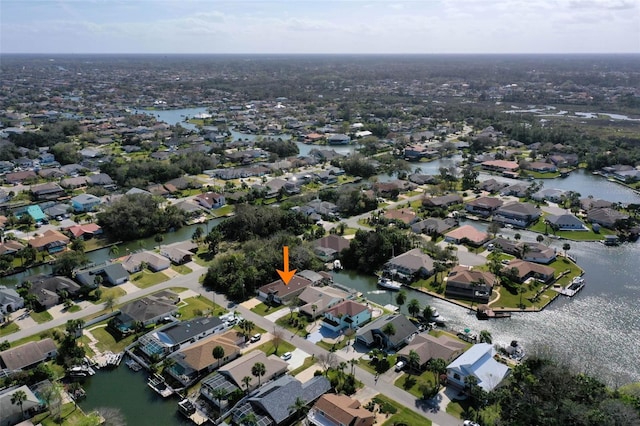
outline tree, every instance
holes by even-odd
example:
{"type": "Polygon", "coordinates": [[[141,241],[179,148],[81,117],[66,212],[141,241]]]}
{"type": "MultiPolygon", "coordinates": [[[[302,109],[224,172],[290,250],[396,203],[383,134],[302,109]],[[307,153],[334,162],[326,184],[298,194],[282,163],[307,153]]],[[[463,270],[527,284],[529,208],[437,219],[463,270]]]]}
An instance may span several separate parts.
{"type": "Polygon", "coordinates": [[[114,244],[109,249],[109,254],[115,256],[113,257],[117,257],[119,254],[119,250],[118,246],[114,244]]]}
{"type": "Polygon", "coordinates": [[[203,231],[202,227],[198,226],[194,231],[192,235],[192,241],[197,243],[198,242],[199,242],[202,237],[204,232],[203,231]]]}
{"type": "Polygon", "coordinates": [[[65,328],[68,335],[75,339],[76,339],[82,336],[82,332],[85,322],[81,319],[73,319],[67,321],[65,328]]]}
{"type": "Polygon", "coordinates": [[[413,298],[409,302],[407,307],[408,311],[411,316],[416,317],[420,311],[421,310],[420,303],[417,299],[413,298]]]}
{"type": "Polygon", "coordinates": [[[434,381],[436,384],[436,388],[439,388],[440,379],[440,375],[445,374],[447,370],[446,369],[446,365],[447,365],[445,360],[441,358],[432,358],[427,365],[428,370],[434,374],[434,381]]]}
{"type": "Polygon", "coordinates": [[[283,340],[283,330],[274,328],[272,335],[273,336],[271,341],[274,347],[274,353],[277,355],[279,347],[283,340]]]}
{"type": "Polygon", "coordinates": [[[252,379],[250,376],[244,376],[242,380],[243,384],[244,384],[246,393],[250,392],[249,391],[250,381],[251,383],[252,379]]]}
{"type": "Polygon", "coordinates": [[[224,348],[222,346],[218,345],[212,350],[212,354],[215,359],[216,359],[218,363],[218,367],[219,369],[221,359],[224,358],[225,354],[224,348]]]}
{"type": "Polygon", "coordinates": [[[19,389],[15,391],[11,397],[11,403],[14,405],[19,405],[22,415],[23,419],[24,417],[23,404],[27,399],[27,395],[24,391],[19,389]]]}
{"type": "Polygon", "coordinates": [[[154,240],[157,244],[158,242],[158,248],[159,250],[164,239],[163,235],[158,233],[154,236],[154,240]]]}
{"type": "Polygon", "coordinates": [[[429,305],[426,305],[423,310],[422,313],[422,315],[425,321],[430,321],[431,317],[433,316],[434,312],[433,308],[429,305]]]}
{"type": "Polygon", "coordinates": [[[396,302],[398,305],[401,310],[402,304],[403,306],[406,301],[407,297],[406,295],[406,292],[401,290],[397,295],[396,298],[396,302]]]}
{"type": "Polygon", "coordinates": [[[413,372],[417,371],[420,365],[420,355],[414,350],[410,350],[408,356],[408,361],[409,371],[413,372]]]}
{"type": "Polygon", "coordinates": [[[567,253],[571,248],[570,244],[568,243],[564,243],[562,248],[563,248],[564,253],[565,257],[567,257],[567,253]]]}
{"type": "Polygon", "coordinates": [[[105,297],[104,305],[105,309],[109,309],[113,312],[114,309],[117,303],[117,301],[116,297],[112,295],[109,295],[105,297]]]}
{"type": "Polygon", "coordinates": [[[302,417],[307,413],[308,409],[307,402],[302,398],[298,396],[292,405],[288,407],[289,413],[294,416],[295,419],[302,417]]]}
{"type": "Polygon", "coordinates": [[[491,333],[487,330],[481,330],[480,333],[479,337],[480,343],[487,343],[491,344],[492,342],[492,337],[491,333]]]}
{"type": "Polygon", "coordinates": [[[500,224],[497,222],[492,221],[489,225],[487,229],[487,231],[494,239],[500,228],[500,224]]]}
{"type": "Polygon", "coordinates": [[[85,248],[85,243],[84,239],[80,238],[74,238],[71,242],[70,246],[71,250],[82,252],[85,248]]]}
{"type": "Polygon", "coordinates": [[[537,234],[536,240],[538,243],[542,243],[544,240],[544,236],[540,234],[538,236],[537,234]]]}
{"type": "Polygon", "coordinates": [[[261,377],[265,375],[266,373],[266,368],[264,364],[260,362],[256,362],[252,367],[251,372],[253,376],[258,378],[259,382],[258,387],[260,387],[261,383],[261,377]]]}
{"type": "Polygon", "coordinates": [[[323,369],[325,374],[326,376],[329,370],[329,369],[336,365],[337,361],[336,353],[332,352],[321,353],[317,358],[319,363],[323,369]]]}
{"type": "Polygon", "coordinates": [[[218,407],[220,407],[220,411],[222,412],[222,408],[221,403],[222,400],[227,398],[227,392],[224,388],[220,387],[219,387],[213,390],[213,396],[218,402],[218,407]]]}
{"type": "Polygon", "coordinates": [[[315,320],[316,318],[315,313],[316,315],[317,307],[318,309],[317,305],[313,304],[311,307],[313,315],[313,319],[315,320]]]}
{"type": "Polygon", "coordinates": [[[246,319],[242,319],[238,324],[242,331],[242,335],[244,336],[246,341],[251,336],[252,332],[255,327],[255,323],[251,321],[246,319]]]}
{"type": "Polygon", "coordinates": [[[396,334],[396,329],[393,323],[389,322],[384,326],[382,330],[384,334],[388,336],[392,336],[396,334]]]}
{"type": "Polygon", "coordinates": [[[71,278],[75,269],[86,264],[89,261],[84,252],[72,251],[66,251],[59,255],[54,263],[52,268],[55,275],[63,275],[71,278]]]}
{"type": "Polygon", "coordinates": [[[258,422],[258,420],[256,416],[253,412],[249,412],[249,413],[242,417],[240,421],[242,426],[257,426],[258,422]]]}
{"type": "Polygon", "coordinates": [[[208,246],[208,251],[212,254],[217,254],[219,245],[222,240],[223,235],[218,227],[216,227],[209,232],[205,238],[205,242],[208,246]]]}
{"type": "Polygon", "coordinates": [[[519,233],[515,233],[514,238],[517,242],[518,241],[521,239],[521,234],[519,233]]]}

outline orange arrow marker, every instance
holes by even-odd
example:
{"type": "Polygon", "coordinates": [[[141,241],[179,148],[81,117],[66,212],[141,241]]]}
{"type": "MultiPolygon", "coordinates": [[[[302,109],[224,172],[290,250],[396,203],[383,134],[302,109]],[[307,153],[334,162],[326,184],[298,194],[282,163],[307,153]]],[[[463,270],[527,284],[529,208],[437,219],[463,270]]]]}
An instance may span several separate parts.
{"type": "Polygon", "coordinates": [[[294,269],[290,271],[289,268],[289,255],[288,246],[283,246],[284,269],[285,270],[277,270],[278,274],[286,286],[287,286],[295,273],[297,271],[294,269]]]}

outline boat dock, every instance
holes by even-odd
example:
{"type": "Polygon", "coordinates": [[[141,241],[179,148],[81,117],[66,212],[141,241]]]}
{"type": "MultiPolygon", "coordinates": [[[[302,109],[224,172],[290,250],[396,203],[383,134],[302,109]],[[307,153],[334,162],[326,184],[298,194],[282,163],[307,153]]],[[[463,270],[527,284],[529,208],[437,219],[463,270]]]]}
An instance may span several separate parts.
{"type": "Polygon", "coordinates": [[[117,354],[111,353],[113,352],[108,351],[95,356],[93,360],[95,364],[96,368],[115,367],[119,366],[120,362],[121,362],[124,355],[123,352],[117,354]]]}
{"type": "Polygon", "coordinates": [[[511,312],[505,311],[495,311],[488,307],[482,307],[482,306],[477,309],[476,313],[476,317],[480,320],[496,319],[503,318],[511,318],[511,312]]]}
{"type": "Polygon", "coordinates": [[[197,425],[201,425],[205,423],[209,420],[207,416],[202,412],[198,408],[190,399],[184,399],[178,403],[179,408],[179,412],[180,412],[194,423],[197,425]]]}
{"type": "Polygon", "coordinates": [[[554,286],[554,290],[563,295],[570,297],[574,296],[585,286],[585,282],[584,278],[580,277],[575,277],[568,286],[564,287],[558,287],[554,286]]]}
{"type": "Polygon", "coordinates": [[[128,367],[135,372],[137,372],[141,370],[142,368],[142,366],[134,360],[132,359],[130,359],[125,362],[125,363],[127,366],[128,367]]]}

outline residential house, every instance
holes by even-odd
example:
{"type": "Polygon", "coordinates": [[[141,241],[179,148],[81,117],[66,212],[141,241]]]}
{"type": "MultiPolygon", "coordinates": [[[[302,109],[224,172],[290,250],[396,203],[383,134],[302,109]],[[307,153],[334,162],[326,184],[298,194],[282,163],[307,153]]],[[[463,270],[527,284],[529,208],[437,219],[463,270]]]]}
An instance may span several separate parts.
{"type": "Polygon", "coordinates": [[[29,240],[29,245],[39,251],[45,251],[52,253],[63,251],[70,242],[70,238],[58,231],[54,230],[47,230],[42,235],[34,237],[33,239],[29,240]]]}
{"type": "Polygon", "coordinates": [[[387,350],[396,350],[409,343],[414,336],[419,332],[417,328],[406,316],[399,314],[387,314],[380,317],[359,329],[356,334],[356,341],[368,347],[375,346],[387,350]],[[393,328],[394,334],[386,334],[387,327],[393,328]]]}
{"type": "Polygon", "coordinates": [[[298,298],[301,304],[299,308],[299,312],[303,313],[314,319],[319,316],[323,315],[326,310],[345,300],[353,297],[354,295],[338,288],[329,286],[314,286],[313,285],[305,288],[298,298]]]}
{"type": "Polygon", "coordinates": [[[15,185],[23,183],[25,181],[37,178],[36,172],[29,170],[25,171],[21,171],[8,173],[5,176],[5,180],[7,184],[15,185]]]}
{"type": "Polygon", "coordinates": [[[459,265],[453,268],[446,279],[446,288],[445,293],[446,297],[468,299],[472,300],[479,303],[488,303],[492,292],[493,287],[496,283],[496,277],[490,272],[478,270],[473,270],[468,267],[459,265]]]}
{"type": "Polygon", "coordinates": [[[534,161],[527,164],[526,168],[529,170],[542,173],[551,172],[556,172],[558,167],[554,164],[546,162],[542,162],[534,161]]]}
{"type": "Polygon", "coordinates": [[[471,376],[475,377],[479,386],[484,390],[488,392],[494,389],[509,373],[509,367],[497,361],[493,358],[496,352],[491,344],[487,343],[480,343],[474,345],[463,354],[447,366],[447,379],[449,384],[464,390],[466,383],[465,379],[471,376]]]}
{"type": "Polygon", "coordinates": [[[555,271],[553,268],[539,264],[518,259],[513,259],[503,268],[503,272],[511,274],[521,283],[523,283],[531,278],[547,283],[551,282],[554,278],[555,271]]]}
{"type": "Polygon", "coordinates": [[[327,143],[330,145],[345,145],[350,144],[351,140],[349,136],[344,134],[333,134],[327,137],[327,143]]]}
{"type": "MultiPolygon", "coordinates": [[[[45,208],[43,204],[42,210],[43,214],[47,216],[49,219],[62,220],[69,217],[72,210],[71,206],[67,204],[63,203],[56,203],[45,208]]],[[[29,206],[32,207],[36,207],[40,208],[40,206],[29,206]]]]}
{"type": "Polygon", "coordinates": [[[373,426],[375,422],[375,414],[372,412],[362,407],[359,401],[343,394],[332,394],[328,393],[321,396],[316,402],[308,413],[307,420],[311,425],[316,426],[373,426]]]}
{"type": "Polygon", "coordinates": [[[478,247],[485,243],[489,240],[489,235],[486,233],[478,230],[471,225],[464,225],[460,227],[449,232],[445,234],[445,241],[450,242],[456,244],[460,244],[467,243],[474,246],[478,247]]]}
{"type": "Polygon", "coordinates": [[[31,418],[41,411],[45,409],[45,404],[32,392],[26,384],[21,386],[11,386],[0,390],[0,420],[0,426],[25,425],[24,418],[31,418]],[[19,391],[23,392],[26,398],[20,405],[13,402],[14,395],[19,391]]]}
{"type": "Polygon", "coordinates": [[[493,247],[499,247],[503,252],[520,258],[527,261],[537,263],[548,264],[556,259],[556,250],[541,243],[511,240],[501,238],[497,238],[492,241],[493,247]]]}
{"type": "Polygon", "coordinates": [[[94,174],[88,175],[88,183],[95,186],[101,186],[106,188],[114,186],[114,182],[112,178],[108,174],[104,173],[98,173],[94,174]]]}
{"type": "Polygon", "coordinates": [[[229,405],[226,400],[218,401],[215,395],[215,389],[222,389],[228,394],[238,390],[244,390],[248,392],[258,388],[259,384],[264,384],[276,378],[283,376],[287,371],[289,364],[273,354],[268,356],[263,352],[259,350],[254,350],[222,366],[215,372],[206,378],[201,383],[200,394],[217,407],[225,408],[229,405]],[[262,363],[265,367],[265,374],[258,379],[251,375],[251,369],[257,363],[262,363]],[[251,378],[248,384],[242,380],[247,376],[251,378]]]}
{"type": "Polygon", "coordinates": [[[515,202],[504,204],[504,205],[497,209],[493,217],[494,220],[503,223],[511,224],[518,227],[525,228],[537,221],[541,214],[541,210],[529,203],[515,202]]]}
{"type": "Polygon", "coordinates": [[[174,353],[170,357],[174,362],[166,371],[184,386],[188,387],[205,374],[237,358],[240,354],[240,345],[243,339],[238,337],[238,333],[234,330],[230,330],[222,334],[213,335],[206,338],[174,353]],[[223,348],[224,355],[222,359],[215,359],[213,355],[213,349],[219,346],[223,348]]]}
{"type": "Polygon", "coordinates": [[[305,288],[312,285],[311,281],[296,274],[291,279],[287,286],[281,279],[272,282],[261,287],[257,290],[258,296],[261,299],[272,303],[285,304],[301,294],[305,288]]]}
{"type": "Polygon", "coordinates": [[[338,212],[338,207],[333,203],[316,199],[309,202],[301,208],[301,211],[308,215],[314,213],[318,214],[319,216],[327,218],[331,218],[336,216],[338,212]]]}
{"type": "Polygon", "coordinates": [[[89,181],[87,177],[83,176],[79,176],[75,177],[71,177],[60,180],[60,186],[66,189],[76,189],[81,188],[86,186],[89,181]]]}
{"type": "Polygon", "coordinates": [[[492,215],[495,211],[503,205],[503,201],[501,199],[494,197],[479,197],[466,203],[465,204],[465,209],[472,214],[484,217],[488,217],[492,215]]]}
{"type": "Polygon", "coordinates": [[[426,278],[434,273],[434,263],[433,259],[419,248],[416,248],[394,257],[385,263],[384,270],[392,276],[408,282],[410,282],[417,278],[426,278]]]}
{"type": "Polygon", "coordinates": [[[509,186],[509,184],[495,180],[495,179],[491,178],[491,179],[486,180],[479,183],[478,188],[484,191],[491,193],[498,193],[505,188],[509,186]]]}
{"type": "Polygon", "coordinates": [[[42,209],[39,205],[29,205],[26,209],[26,214],[30,215],[33,219],[35,223],[41,223],[39,224],[46,223],[47,219],[46,215],[42,209]]]}
{"type": "Polygon", "coordinates": [[[193,256],[198,249],[198,245],[189,240],[165,245],[161,247],[160,254],[168,259],[175,264],[180,265],[191,261],[193,256]]]}
{"type": "Polygon", "coordinates": [[[606,228],[612,229],[615,228],[616,222],[623,220],[627,220],[629,217],[628,215],[613,209],[604,207],[606,208],[600,208],[592,209],[587,212],[587,220],[592,223],[596,223],[606,228]]]}
{"type": "Polygon", "coordinates": [[[225,205],[225,196],[214,192],[205,192],[207,193],[198,194],[194,199],[198,204],[207,209],[213,209],[221,207],[225,205]]]}
{"type": "Polygon", "coordinates": [[[592,209],[605,208],[610,208],[614,204],[610,201],[588,197],[580,199],[580,203],[582,210],[587,211],[592,209]]]}
{"type": "Polygon", "coordinates": [[[196,218],[202,216],[204,212],[203,207],[198,204],[192,200],[184,200],[186,201],[181,201],[173,205],[184,212],[186,216],[186,219],[191,219],[196,218]]]}
{"type": "Polygon", "coordinates": [[[120,307],[120,313],[110,322],[110,326],[124,333],[128,331],[133,330],[136,324],[141,324],[145,326],[156,323],[166,317],[174,315],[178,310],[178,304],[180,300],[178,295],[169,291],[161,291],[130,302],[120,307]]]}
{"type": "Polygon", "coordinates": [[[151,251],[141,251],[143,252],[134,253],[127,256],[122,263],[123,268],[130,273],[133,273],[141,271],[145,265],[150,271],[156,272],[168,269],[171,265],[171,261],[167,258],[151,251]]]}
{"type": "Polygon", "coordinates": [[[15,289],[0,285],[0,320],[6,314],[12,313],[21,308],[24,307],[24,299],[19,295],[15,289]]]}
{"type": "Polygon", "coordinates": [[[425,370],[428,363],[433,359],[442,359],[447,363],[451,362],[465,351],[466,344],[450,336],[443,334],[437,337],[424,333],[420,333],[406,346],[399,351],[397,355],[398,359],[404,360],[408,365],[410,353],[413,351],[417,353],[419,357],[419,362],[417,369],[421,371],[425,370]]]}
{"type": "Polygon", "coordinates": [[[40,275],[27,278],[30,285],[28,293],[34,295],[37,303],[41,309],[48,309],[62,302],[63,296],[71,298],[75,297],[80,293],[81,289],[80,285],[68,278],[63,276],[47,276],[40,275]]]}
{"type": "Polygon", "coordinates": [[[516,184],[508,185],[500,190],[500,195],[507,196],[523,197],[527,195],[531,184],[519,183],[514,183],[516,184]]]}
{"type": "Polygon", "coordinates": [[[75,212],[85,212],[94,211],[97,206],[102,202],[100,198],[90,194],[81,194],[71,198],[71,204],[75,212]]]}
{"type": "Polygon", "coordinates": [[[252,413],[257,420],[257,424],[266,426],[290,424],[295,412],[289,409],[299,397],[309,405],[332,388],[328,379],[323,376],[316,376],[304,383],[289,375],[285,375],[274,381],[265,385],[250,395],[246,401],[233,409],[232,416],[234,424],[241,424],[243,419],[252,413]]]}
{"type": "Polygon", "coordinates": [[[36,200],[54,200],[59,198],[65,195],[65,190],[56,183],[52,182],[31,186],[31,192],[34,196],[36,200]]]}
{"type": "Polygon", "coordinates": [[[367,306],[352,300],[345,300],[324,311],[324,317],[321,324],[324,327],[334,332],[340,332],[345,329],[357,329],[364,324],[371,320],[372,316],[372,312],[367,306]]]}
{"type": "Polygon", "coordinates": [[[558,189],[550,188],[544,188],[531,195],[534,200],[541,201],[545,200],[550,201],[556,203],[562,202],[568,191],[558,189]]]}
{"type": "Polygon", "coordinates": [[[432,158],[438,154],[438,151],[434,149],[429,147],[425,144],[413,144],[405,147],[403,152],[404,158],[408,161],[418,161],[423,158],[432,158]]]}
{"type": "Polygon", "coordinates": [[[463,203],[463,198],[456,194],[450,194],[442,196],[434,197],[427,197],[422,200],[422,205],[426,208],[445,208],[454,205],[463,203]]]}
{"type": "Polygon", "coordinates": [[[488,160],[490,161],[485,161],[480,164],[484,169],[492,171],[505,172],[515,172],[519,169],[519,165],[516,161],[498,160],[488,160]]]}
{"type": "Polygon", "coordinates": [[[19,346],[0,352],[0,370],[5,369],[11,372],[27,370],[36,366],[42,362],[55,358],[57,354],[57,347],[52,338],[45,338],[44,339],[25,343],[19,346]]]}
{"type": "Polygon", "coordinates": [[[391,220],[396,220],[402,222],[406,224],[410,224],[416,221],[416,213],[409,209],[403,209],[392,209],[384,211],[384,218],[391,220]]]}
{"type": "Polygon", "coordinates": [[[26,246],[23,244],[16,240],[7,240],[0,243],[0,256],[5,255],[15,255],[26,246]]]}
{"type": "Polygon", "coordinates": [[[322,259],[322,260],[327,261],[335,260],[343,250],[349,247],[350,240],[336,234],[331,234],[313,241],[312,244],[314,248],[314,253],[322,259]]]}
{"type": "Polygon", "coordinates": [[[76,272],[75,279],[82,284],[88,287],[94,288],[98,286],[98,283],[95,278],[100,275],[102,284],[121,285],[129,280],[129,274],[125,269],[121,263],[108,263],[100,265],[94,267],[76,272]]]}
{"type": "Polygon", "coordinates": [[[553,229],[563,231],[587,231],[588,229],[582,221],[572,214],[568,214],[553,215],[549,215],[545,217],[546,222],[550,225],[553,229]]]}
{"type": "Polygon", "coordinates": [[[411,226],[412,231],[415,233],[421,233],[432,236],[437,235],[441,235],[450,229],[458,225],[458,220],[451,218],[447,218],[443,219],[430,217],[418,222],[413,223],[411,226]]]}
{"type": "Polygon", "coordinates": [[[98,224],[94,223],[85,223],[87,224],[73,225],[65,230],[74,238],[81,238],[87,240],[92,238],[97,235],[102,234],[103,230],[98,224]]]}

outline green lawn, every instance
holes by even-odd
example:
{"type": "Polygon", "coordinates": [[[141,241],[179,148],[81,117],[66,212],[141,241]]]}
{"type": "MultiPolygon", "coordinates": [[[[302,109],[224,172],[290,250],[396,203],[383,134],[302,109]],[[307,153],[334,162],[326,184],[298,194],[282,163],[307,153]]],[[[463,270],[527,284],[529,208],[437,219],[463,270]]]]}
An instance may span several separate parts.
{"type": "Polygon", "coordinates": [[[305,327],[308,323],[306,315],[295,312],[294,311],[293,315],[288,314],[280,318],[276,322],[276,324],[286,329],[290,332],[294,334],[306,335],[305,327]],[[292,322],[290,324],[290,318],[292,322]]]}
{"type": "Polygon", "coordinates": [[[75,304],[66,310],[66,312],[71,313],[80,311],[82,309],[79,305],[75,304]]]}
{"type": "Polygon", "coordinates": [[[192,258],[194,262],[201,266],[208,267],[211,265],[215,257],[206,249],[207,248],[203,246],[198,249],[197,255],[192,258]]]}
{"type": "Polygon", "coordinates": [[[184,292],[188,290],[188,288],[182,287],[172,287],[168,289],[176,293],[180,293],[184,292]]]}
{"type": "Polygon", "coordinates": [[[234,206],[229,204],[226,205],[212,211],[213,215],[217,217],[223,217],[233,213],[234,211],[234,206]]]}
{"type": "Polygon", "coordinates": [[[286,342],[283,337],[283,341],[279,345],[276,353],[275,348],[272,341],[267,342],[256,348],[262,351],[267,355],[275,354],[275,355],[279,356],[287,352],[292,352],[297,348],[290,343],[286,342]]]}
{"type": "Polygon", "coordinates": [[[435,381],[433,373],[429,371],[425,371],[419,375],[412,375],[405,373],[396,380],[394,384],[395,386],[408,392],[415,396],[416,398],[421,399],[423,395],[419,388],[421,384],[428,383],[432,386],[434,385],[435,381]],[[406,384],[407,380],[416,380],[411,387],[407,388],[408,384],[406,384]]]}
{"type": "Polygon", "coordinates": [[[446,412],[451,415],[458,418],[463,418],[463,413],[467,411],[471,405],[470,404],[468,399],[458,401],[452,401],[448,404],[446,408],[446,412]]]}
{"type": "Polygon", "coordinates": [[[171,268],[177,272],[183,275],[193,272],[191,268],[190,268],[185,265],[172,265],[171,268]]]}
{"type": "Polygon", "coordinates": [[[136,339],[136,335],[133,334],[119,341],[118,341],[107,331],[106,327],[97,327],[99,328],[92,329],[91,333],[98,341],[97,347],[102,351],[112,351],[113,353],[117,353],[123,351],[125,347],[132,343],[136,339]]]}
{"type": "Polygon", "coordinates": [[[213,303],[214,302],[201,296],[197,296],[182,300],[180,304],[179,312],[181,320],[186,320],[205,315],[212,312],[216,315],[216,316],[226,311],[221,307],[213,303]]]}
{"type": "Polygon", "coordinates": [[[87,336],[83,335],[83,336],[79,338],[80,343],[83,345],[87,356],[91,358],[95,355],[94,351],[89,347],[90,340],[87,336]]]}
{"type": "Polygon", "coordinates": [[[79,407],[75,407],[74,402],[63,404],[61,414],[62,422],[60,422],[50,416],[48,411],[37,415],[32,419],[34,424],[41,424],[44,426],[58,426],[62,424],[66,426],[92,426],[101,424],[99,418],[94,414],[87,416],[79,407]]]}
{"type": "Polygon", "coordinates": [[[528,228],[531,231],[546,235],[548,234],[569,240],[578,241],[597,241],[604,240],[605,235],[615,235],[615,232],[601,227],[599,233],[593,232],[591,224],[585,224],[589,231],[560,231],[554,232],[551,227],[545,224],[544,214],[535,224],[528,228]]]}
{"type": "Polygon", "coordinates": [[[101,285],[99,288],[102,292],[100,300],[94,301],[91,302],[96,305],[104,303],[107,298],[111,296],[117,299],[123,296],[127,293],[122,289],[118,287],[106,287],[101,285]]]}
{"type": "Polygon", "coordinates": [[[54,318],[46,311],[38,312],[32,311],[30,314],[31,318],[38,323],[41,324],[52,320],[54,318]]]}
{"type": "Polygon", "coordinates": [[[168,280],[170,278],[162,272],[152,272],[144,270],[134,274],[130,276],[130,280],[135,286],[142,289],[150,287],[158,284],[168,280]]]}
{"type": "Polygon", "coordinates": [[[0,337],[9,335],[20,330],[19,326],[14,322],[9,322],[11,323],[3,323],[0,327],[0,337]]]}
{"type": "Polygon", "coordinates": [[[261,316],[265,316],[266,315],[277,311],[284,308],[286,306],[284,305],[279,305],[271,306],[264,303],[261,303],[250,309],[252,310],[251,311],[261,316]]]}
{"type": "Polygon", "coordinates": [[[418,425],[423,426],[429,426],[433,423],[428,419],[409,409],[401,405],[395,401],[379,393],[374,399],[375,402],[385,407],[384,411],[388,411],[390,407],[396,412],[383,423],[383,426],[393,426],[403,424],[410,426],[418,425]]]}
{"type": "MultiPolygon", "coordinates": [[[[371,361],[362,359],[358,359],[358,366],[359,366],[370,373],[374,375],[377,373],[375,364],[371,361]]],[[[396,362],[396,355],[388,355],[387,358],[389,364],[389,368],[393,368],[396,362]]]]}

